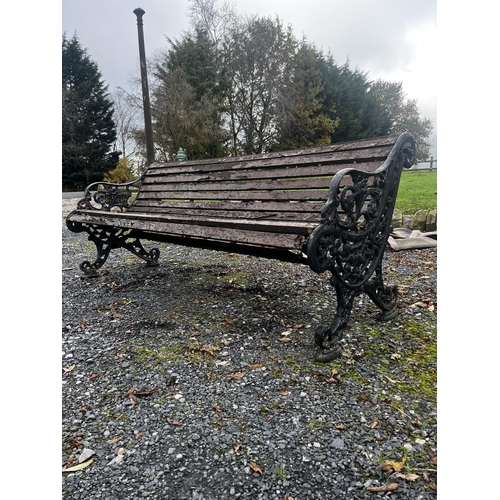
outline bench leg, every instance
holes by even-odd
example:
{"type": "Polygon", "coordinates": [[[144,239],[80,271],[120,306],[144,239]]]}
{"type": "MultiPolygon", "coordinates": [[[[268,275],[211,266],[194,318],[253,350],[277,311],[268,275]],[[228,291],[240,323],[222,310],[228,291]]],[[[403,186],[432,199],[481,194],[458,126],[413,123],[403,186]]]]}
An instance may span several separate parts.
{"type": "Polygon", "coordinates": [[[382,274],[382,266],[381,261],[377,266],[374,277],[364,285],[364,291],[381,310],[380,314],[378,315],[377,319],[381,321],[387,321],[394,318],[397,314],[396,307],[398,295],[398,290],[396,285],[384,285],[382,274]]]}
{"type": "Polygon", "coordinates": [[[342,337],[343,332],[348,324],[353,304],[355,297],[361,292],[358,290],[351,290],[339,283],[332,277],[330,282],[336,291],[337,299],[337,307],[335,316],[333,322],[328,326],[323,325],[317,328],[315,334],[315,342],[321,349],[328,349],[334,347],[342,337]]]}
{"type": "Polygon", "coordinates": [[[80,269],[84,272],[85,276],[90,277],[98,276],[98,271],[106,261],[111,250],[118,248],[124,248],[146,261],[148,266],[158,266],[159,251],[156,247],[149,251],[145,250],[139,238],[135,237],[131,230],[113,229],[87,224],[78,224],[78,229],[73,222],[72,230],[76,232],[86,231],[89,234],[88,239],[95,244],[97,251],[97,259],[92,263],[86,260],[80,264],[80,269]]]}

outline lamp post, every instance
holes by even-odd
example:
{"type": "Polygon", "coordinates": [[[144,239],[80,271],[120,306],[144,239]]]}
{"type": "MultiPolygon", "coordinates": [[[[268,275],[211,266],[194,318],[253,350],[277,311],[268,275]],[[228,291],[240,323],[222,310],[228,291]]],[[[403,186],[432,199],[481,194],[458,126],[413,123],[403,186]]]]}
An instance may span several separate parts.
{"type": "Polygon", "coordinates": [[[138,8],[133,11],[137,18],[138,34],[141,76],[142,86],[143,102],[145,129],[147,164],[148,166],[155,161],[151,114],[148,85],[147,74],[145,50],[142,18],[145,13],[144,9],[138,8]]]}

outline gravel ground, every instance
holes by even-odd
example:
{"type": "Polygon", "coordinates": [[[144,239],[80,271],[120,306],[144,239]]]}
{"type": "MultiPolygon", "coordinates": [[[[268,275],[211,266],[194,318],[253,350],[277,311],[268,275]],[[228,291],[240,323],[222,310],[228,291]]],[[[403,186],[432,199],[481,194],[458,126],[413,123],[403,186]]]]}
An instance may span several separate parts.
{"type": "Polygon", "coordinates": [[[401,286],[397,318],[384,324],[373,319],[378,310],[364,294],[358,299],[342,344],[342,357],[326,364],[314,361],[314,328],[333,319],[335,295],[326,275],[316,275],[308,267],[232,254],[159,244],[161,265],[152,268],[122,249],[112,253],[98,278],[84,279],[78,265],[96,254],[84,235],[69,232],[63,220],[78,200],[63,200],[62,268],[62,497],[66,499],[255,499],[302,500],[387,498],[425,500],[437,497],[436,320],[436,249],[385,253],[384,271],[387,281],[401,286]]]}

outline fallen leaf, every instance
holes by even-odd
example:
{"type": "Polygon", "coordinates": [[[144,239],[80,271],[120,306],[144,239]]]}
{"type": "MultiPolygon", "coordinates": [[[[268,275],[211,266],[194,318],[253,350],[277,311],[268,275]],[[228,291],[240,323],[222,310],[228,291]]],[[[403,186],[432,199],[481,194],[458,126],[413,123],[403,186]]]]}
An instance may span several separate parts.
{"type": "Polygon", "coordinates": [[[221,408],[214,404],[213,407],[215,410],[215,411],[219,413],[222,412],[227,411],[223,408],[221,408]]]}
{"type": "Polygon", "coordinates": [[[69,449],[78,448],[83,443],[74,437],[69,440],[67,448],[69,449]]]}
{"type": "Polygon", "coordinates": [[[243,444],[239,443],[235,445],[234,449],[234,453],[237,453],[241,447],[242,445],[243,444]]]}
{"type": "Polygon", "coordinates": [[[415,307],[417,306],[422,307],[426,307],[426,304],[422,303],[424,302],[419,301],[415,303],[410,306],[411,307],[415,307]]]}
{"type": "Polygon", "coordinates": [[[292,330],[288,330],[281,333],[282,336],[287,336],[291,334],[292,332],[292,330]]]}
{"type": "Polygon", "coordinates": [[[431,464],[436,465],[437,465],[437,455],[433,455],[435,456],[431,457],[430,462],[431,464]]]}
{"type": "Polygon", "coordinates": [[[89,377],[91,379],[89,380],[94,380],[98,378],[98,377],[102,375],[102,372],[95,374],[89,377]]]}
{"type": "Polygon", "coordinates": [[[398,473],[394,476],[411,482],[413,482],[419,479],[420,476],[417,475],[412,473],[406,474],[398,473]]]}
{"type": "Polygon", "coordinates": [[[62,472],[72,472],[77,471],[83,469],[87,467],[92,463],[94,459],[92,458],[86,462],[76,465],[72,467],[66,468],[63,467],[62,472]]]}
{"type": "Polygon", "coordinates": [[[183,425],[182,424],[181,422],[168,418],[167,417],[167,422],[172,425],[179,426],[183,425]]]}
{"type": "Polygon", "coordinates": [[[123,437],[124,436],[120,436],[120,437],[112,439],[107,441],[107,444],[114,444],[121,440],[123,437]]]}
{"type": "Polygon", "coordinates": [[[152,394],[158,390],[157,386],[156,385],[149,388],[142,390],[144,391],[139,392],[135,392],[135,395],[147,396],[152,394]]]}
{"type": "Polygon", "coordinates": [[[263,365],[260,363],[256,364],[254,364],[249,367],[252,370],[262,368],[263,365]]]}
{"type": "Polygon", "coordinates": [[[342,424],[335,424],[335,428],[341,430],[345,429],[345,426],[342,424]]]}
{"type": "Polygon", "coordinates": [[[379,486],[367,487],[367,491],[374,492],[383,492],[396,490],[398,488],[398,484],[396,483],[389,483],[389,484],[381,486],[379,486]]]}
{"type": "Polygon", "coordinates": [[[73,365],[68,368],[67,369],[63,368],[64,374],[65,374],[69,373],[75,369],[76,365],[75,364],[73,365]]]}
{"type": "Polygon", "coordinates": [[[131,404],[133,404],[133,405],[137,403],[137,399],[135,395],[134,396],[134,392],[136,388],[137,387],[131,387],[127,392],[127,394],[129,397],[131,404]]]}
{"type": "Polygon", "coordinates": [[[277,394],[284,396],[291,394],[289,393],[291,392],[283,391],[278,391],[277,394]]]}
{"type": "Polygon", "coordinates": [[[195,337],[203,335],[202,334],[202,332],[197,331],[199,332],[194,332],[191,336],[191,337],[195,337]]]}
{"type": "Polygon", "coordinates": [[[199,350],[201,352],[206,352],[210,354],[211,356],[215,356],[215,354],[216,352],[221,350],[221,348],[219,347],[207,345],[203,345],[199,350]]]}
{"type": "Polygon", "coordinates": [[[225,321],[229,324],[233,324],[233,320],[231,318],[227,317],[225,317],[225,321]]]}
{"type": "Polygon", "coordinates": [[[135,437],[137,439],[139,439],[140,438],[146,434],[146,431],[142,431],[138,433],[135,437]]]}
{"type": "Polygon", "coordinates": [[[298,325],[294,325],[293,329],[299,329],[304,327],[304,325],[302,324],[296,324],[298,325]]]}
{"type": "Polygon", "coordinates": [[[291,340],[291,339],[287,337],[282,337],[284,338],[280,338],[279,341],[284,342],[290,342],[291,340]]]}
{"type": "Polygon", "coordinates": [[[424,472],[423,475],[423,477],[426,483],[426,486],[430,488],[430,489],[437,490],[437,487],[435,483],[429,479],[428,475],[424,472]]]}
{"type": "Polygon", "coordinates": [[[226,380],[229,381],[235,379],[240,379],[246,374],[242,373],[234,373],[236,374],[231,374],[227,376],[226,380]]]}
{"type": "Polygon", "coordinates": [[[261,468],[254,462],[250,462],[249,465],[250,468],[256,472],[257,472],[262,475],[263,473],[261,468]]]}

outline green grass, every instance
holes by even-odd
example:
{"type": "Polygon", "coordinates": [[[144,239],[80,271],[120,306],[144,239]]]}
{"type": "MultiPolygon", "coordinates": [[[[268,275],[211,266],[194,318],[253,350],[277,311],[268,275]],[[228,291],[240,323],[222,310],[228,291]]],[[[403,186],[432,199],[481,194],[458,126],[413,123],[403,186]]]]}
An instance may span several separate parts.
{"type": "Polygon", "coordinates": [[[421,170],[423,171],[403,171],[401,177],[397,199],[395,208],[400,210],[405,214],[411,215],[421,209],[426,210],[437,209],[437,171],[421,170]]]}

